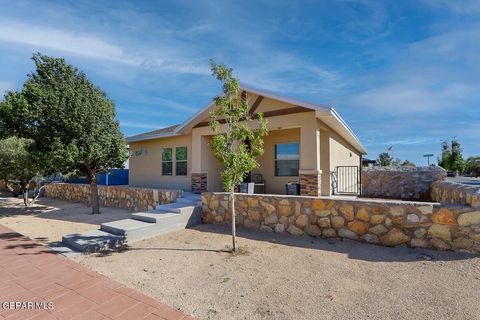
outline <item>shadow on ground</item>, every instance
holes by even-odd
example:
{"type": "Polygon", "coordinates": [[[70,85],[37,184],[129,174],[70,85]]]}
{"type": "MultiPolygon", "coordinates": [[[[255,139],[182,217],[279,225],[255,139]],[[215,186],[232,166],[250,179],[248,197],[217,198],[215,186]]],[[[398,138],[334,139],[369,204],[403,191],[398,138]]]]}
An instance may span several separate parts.
{"type": "MultiPolygon", "coordinates": [[[[329,239],[315,238],[307,236],[294,237],[290,235],[265,232],[257,230],[250,230],[243,228],[237,228],[237,240],[240,247],[242,238],[273,243],[280,245],[305,248],[315,250],[321,250],[345,254],[351,259],[361,260],[375,262],[412,262],[422,260],[430,260],[443,261],[462,260],[476,258],[480,258],[479,255],[449,251],[438,251],[420,248],[396,247],[387,247],[357,242],[351,240],[329,239]]],[[[195,227],[192,229],[202,232],[215,233],[229,235],[231,231],[230,226],[218,225],[209,225],[203,224],[195,227]]]]}
{"type": "Polygon", "coordinates": [[[16,255],[37,255],[47,253],[54,253],[51,249],[31,240],[23,235],[16,232],[11,232],[9,231],[0,233],[0,249],[4,250],[0,254],[9,254],[9,250],[13,250],[16,255]]]}
{"type": "Polygon", "coordinates": [[[12,217],[25,215],[34,216],[39,218],[91,224],[99,224],[107,222],[130,218],[131,214],[127,209],[101,207],[101,214],[92,215],[90,207],[83,203],[79,203],[64,201],[56,199],[44,198],[40,198],[30,207],[25,207],[23,200],[19,199],[13,198],[10,193],[0,192],[0,222],[2,217],[12,217]]]}

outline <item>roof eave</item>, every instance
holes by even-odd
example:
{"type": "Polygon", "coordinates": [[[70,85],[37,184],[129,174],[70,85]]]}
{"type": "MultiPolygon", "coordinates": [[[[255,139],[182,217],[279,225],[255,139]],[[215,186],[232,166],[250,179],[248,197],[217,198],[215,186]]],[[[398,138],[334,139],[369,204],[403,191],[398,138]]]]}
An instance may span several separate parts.
{"type": "Polygon", "coordinates": [[[173,133],[165,134],[160,134],[152,135],[141,137],[135,138],[137,137],[129,137],[126,139],[127,143],[142,141],[151,140],[168,137],[176,136],[180,135],[178,133],[174,132],[173,133]]]}
{"type": "Polygon", "coordinates": [[[367,154],[368,152],[364,146],[361,143],[358,138],[350,127],[346,123],[343,119],[336,111],[334,108],[329,108],[329,112],[316,112],[316,117],[324,121],[328,125],[333,126],[331,125],[339,124],[339,128],[331,128],[337,131],[344,131],[342,132],[336,132],[341,134],[340,135],[363,155],[367,154]],[[332,119],[335,123],[328,123],[329,121],[325,119],[332,119]]]}

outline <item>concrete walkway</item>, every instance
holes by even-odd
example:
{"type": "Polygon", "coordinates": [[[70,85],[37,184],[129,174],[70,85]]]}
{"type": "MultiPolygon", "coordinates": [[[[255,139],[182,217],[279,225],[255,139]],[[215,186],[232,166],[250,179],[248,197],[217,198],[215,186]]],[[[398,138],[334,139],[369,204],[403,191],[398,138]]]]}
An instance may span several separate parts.
{"type": "Polygon", "coordinates": [[[100,274],[90,271],[82,266],[17,233],[10,229],[0,225],[0,319],[60,319],[79,320],[114,319],[185,320],[193,318],[167,306],[130,288],[124,286],[100,274]],[[32,302],[34,305],[23,304],[14,309],[14,302],[32,302]]]}

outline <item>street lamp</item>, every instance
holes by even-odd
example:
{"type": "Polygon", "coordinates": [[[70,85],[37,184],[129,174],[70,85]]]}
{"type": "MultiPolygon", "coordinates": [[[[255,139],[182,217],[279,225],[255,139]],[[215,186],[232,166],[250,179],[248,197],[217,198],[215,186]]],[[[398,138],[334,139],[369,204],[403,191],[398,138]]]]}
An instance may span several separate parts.
{"type": "Polygon", "coordinates": [[[425,154],[422,156],[427,158],[427,163],[429,167],[430,164],[429,159],[435,155],[433,154],[425,154]]]}

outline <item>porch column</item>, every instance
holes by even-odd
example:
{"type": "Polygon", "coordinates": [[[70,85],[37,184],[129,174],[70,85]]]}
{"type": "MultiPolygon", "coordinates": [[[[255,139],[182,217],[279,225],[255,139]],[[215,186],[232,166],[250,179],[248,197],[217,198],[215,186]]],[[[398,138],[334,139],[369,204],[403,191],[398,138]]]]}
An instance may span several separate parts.
{"type": "Polygon", "coordinates": [[[320,169],[320,131],[316,122],[308,123],[301,127],[300,140],[300,167],[299,169],[300,195],[307,196],[319,196],[321,193],[321,176],[322,172],[320,169]]]}
{"type": "Polygon", "coordinates": [[[192,192],[196,193],[200,193],[208,191],[208,177],[207,172],[203,172],[202,161],[202,154],[203,142],[204,138],[200,134],[196,134],[192,130],[192,160],[191,183],[191,188],[192,192]]]}
{"type": "Polygon", "coordinates": [[[322,130],[320,132],[320,167],[322,172],[321,181],[321,196],[330,196],[332,192],[331,180],[330,151],[330,132],[322,130]]]}

